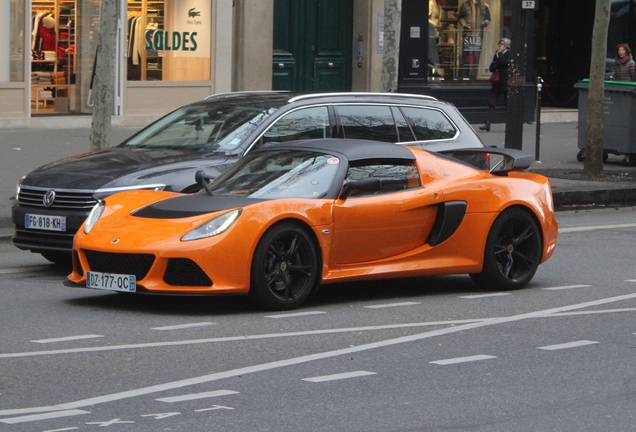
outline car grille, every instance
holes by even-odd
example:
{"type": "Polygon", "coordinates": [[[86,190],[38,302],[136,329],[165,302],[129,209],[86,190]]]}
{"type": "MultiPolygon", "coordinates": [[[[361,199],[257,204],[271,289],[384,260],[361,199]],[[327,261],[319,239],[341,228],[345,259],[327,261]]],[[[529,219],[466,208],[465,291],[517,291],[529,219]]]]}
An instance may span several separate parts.
{"type": "Polygon", "coordinates": [[[25,230],[24,225],[16,225],[15,235],[13,241],[18,247],[22,246],[35,250],[60,250],[71,251],[73,242],[74,232],[35,231],[26,229],[25,230]]]}
{"type": "Polygon", "coordinates": [[[96,272],[122,274],[127,275],[134,275],[139,280],[143,279],[147,274],[153,264],[155,257],[151,254],[137,254],[101,252],[89,250],[84,251],[91,270],[96,272]]]}
{"type": "Polygon", "coordinates": [[[55,199],[52,205],[47,208],[54,209],[64,209],[89,210],[96,204],[97,200],[92,197],[94,191],[80,190],[69,190],[59,189],[59,190],[44,188],[38,188],[26,186],[21,186],[19,194],[17,198],[20,205],[31,207],[45,207],[43,200],[47,191],[51,190],[55,190],[55,199]]]}
{"type": "Polygon", "coordinates": [[[177,286],[212,286],[212,282],[203,270],[192,260],[183,258],[170,258],[164,276],[164,280],[168,285],[177,286]]]}

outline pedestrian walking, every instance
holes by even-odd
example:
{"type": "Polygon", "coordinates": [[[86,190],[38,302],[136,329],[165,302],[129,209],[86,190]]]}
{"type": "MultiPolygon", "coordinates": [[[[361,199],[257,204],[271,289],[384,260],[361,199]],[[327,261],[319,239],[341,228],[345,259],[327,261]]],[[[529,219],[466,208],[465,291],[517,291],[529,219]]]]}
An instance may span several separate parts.
{"type": "Polygon", "coordinates": [[[489,99],[487,118],[484,124],[478,128],[481,130],[490,131],[491,121],[497,104],[500,97],[503,96],[504,106],[506,106],[508,86],[508,76],[510,39],[506,38],[502,38],[498,43],[498,48],[488,69],[492,74],[490,79],[491,83],[491,89],[489,99]]]}

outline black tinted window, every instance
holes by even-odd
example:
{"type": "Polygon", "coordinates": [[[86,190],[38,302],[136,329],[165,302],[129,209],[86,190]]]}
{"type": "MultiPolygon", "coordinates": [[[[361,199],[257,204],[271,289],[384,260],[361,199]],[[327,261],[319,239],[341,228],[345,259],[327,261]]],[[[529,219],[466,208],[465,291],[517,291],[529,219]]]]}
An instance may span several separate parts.
{"type": "Polygon", "coordinates": [[[449,139],[454,138],[457,132],[456,128],[442,112],[433,109],[421,108],[403,107],[402,110],[411,123],[416,140],[423,141],[449,139]]]}
{"type": "Polygon", "coordinates": [[[349,106],[337,106],[337,111],[339,115],[342,127],[344,138],[357,139],[367,139],[394,143],[399,141],[396,127],[390,107],[386,106],[354,105],[349,106]]]}
{"type": "MultiPolygon", "coordinates": [[[[396,164],[389,162],[370,161],[368,162],[360,162],[353,165],[348,169],[346,181],[353,181],[368,177],[379,178],[381,181],[381,191],[370,194],[381,194],[401,191],[420,187],[419,175],[416,167],[414,163],[401,164],[396,164]]],[[[355,191],[351,193],[351,197],[369,195],[369,192],[359,191],[355,191]]]]}

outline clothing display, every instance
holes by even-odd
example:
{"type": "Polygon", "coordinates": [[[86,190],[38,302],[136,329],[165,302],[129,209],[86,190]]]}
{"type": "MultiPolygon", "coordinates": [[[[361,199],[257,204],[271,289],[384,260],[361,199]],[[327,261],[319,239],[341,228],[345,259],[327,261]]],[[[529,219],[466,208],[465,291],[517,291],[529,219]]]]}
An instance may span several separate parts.
{"type": "Polygon", "coordinates": [[[127,23],[126,42],[128,56],[127,79],[131,81],[148,80],[162,80],[162,62],[160,58],[164,55],[154,50],[146,49],[147,39],[152,39],[155,32],[163,29],[163,10],[155,7],[146,9],[145,15],[137,8],[133,8],[129,2],[129,7],[127,23]]]}
{"type": "Polygon", "coordinates": [[[75,0],[32,0],[31,37],[31,92],[32,108],[34,112],[42,110],[48,111],[53,110],[58,111],[58,103],[60,98],[66,98],[68,107],[68,99],[71,94],[70,84],[75,80],[75,0]]]}

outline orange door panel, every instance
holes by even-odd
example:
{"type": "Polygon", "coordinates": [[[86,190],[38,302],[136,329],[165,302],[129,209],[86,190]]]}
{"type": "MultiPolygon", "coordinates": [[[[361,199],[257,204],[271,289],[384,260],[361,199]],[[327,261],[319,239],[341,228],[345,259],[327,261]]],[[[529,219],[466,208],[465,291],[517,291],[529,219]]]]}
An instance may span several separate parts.
{"type": "Polygon", "coordinates": [[[436,206],[441,200],[433,192],[423,193],[422,188],[407,191],[369,197],[352,197],[343,202],[337,203],[334,208],[334,229],[331,255],[333,262],[340,265],[384,259],[410,251],[424,244],[433,225],[437,210],[436,206]],[[397,194],[403,198],[398,201],[397,194]]]}

